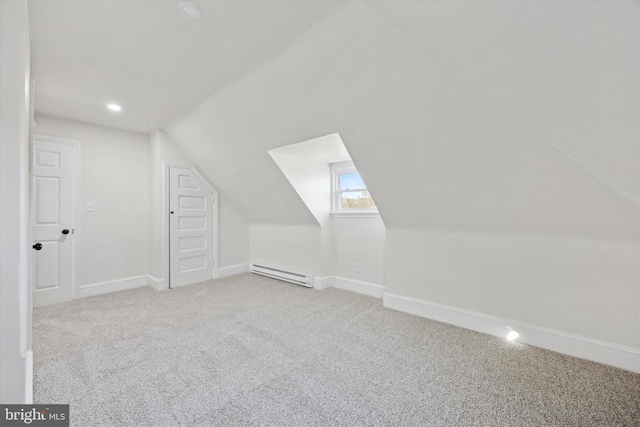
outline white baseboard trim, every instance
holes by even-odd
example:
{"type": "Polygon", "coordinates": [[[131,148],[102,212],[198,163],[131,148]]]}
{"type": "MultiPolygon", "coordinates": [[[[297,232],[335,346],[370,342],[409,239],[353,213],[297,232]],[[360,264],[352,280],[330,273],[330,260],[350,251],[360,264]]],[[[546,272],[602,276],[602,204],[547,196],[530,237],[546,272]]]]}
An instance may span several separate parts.
{"type": "Polygon", "coordinates": [[[155,290],[156,291],[162,291],[168,289],[168,287],[164,279],[159,279],[153,276],[149,275],[147,276],[148,280],[148,286],[155,290]]]}
{"type": "Polygon", "coordinates": [[[314,277],[314,281],[313,288],[319,290],[327,289],[328,288],[333,287],[334,281],[333,277],[329,276],[325,276],[327,277],[314,277]]]}
{"type": "Polygon", "coordinates": [[[512,329],[520,334],[517,341],[569,355],[640,373],[640,349],[620,345],[534,325],[518,322],[489,315],[389,293],[385,293],[383,297],[383,306],[389,308],[492,335],[503,338],[512,329]]]}
{"type": "Polygon", "coordinates": [[[26,377],[25,380],[25,392],[24,403],[28,405],[33,404],[33,351],[29,350],[26,354],[26,358],[25,363],[26,367],[25,372],[26,377]]]}
{"type": "Polygon", "coordinates": [[[384,286],[362,281],[340,277],[333,277],[333,282],[332,287],[339,289],[353,292],[358,293],[377,298],[381,298],[385,290],[384,286]]]}
{"type": "Polygon", "coordinates": [[[249,272],[249,263],[241,264],[224,267],[219,268],[218,273],[218,278],[222,278],[231,276],[244,273],[249,272]]]}
{"type": "Polygon", "coordinates": [[[149,285],[148,284],[149,276],[144,275],[97,283],[80,286],[78,298],[89,297],[114,292],[132,289],[149,285]]]}

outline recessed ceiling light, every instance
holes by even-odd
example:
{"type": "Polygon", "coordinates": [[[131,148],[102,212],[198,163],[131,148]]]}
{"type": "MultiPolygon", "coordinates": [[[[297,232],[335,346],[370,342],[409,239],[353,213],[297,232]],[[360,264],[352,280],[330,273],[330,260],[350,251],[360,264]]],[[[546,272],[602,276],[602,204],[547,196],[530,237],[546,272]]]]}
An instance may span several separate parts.
{"type": "Polygon", "coordinates": [[[191,4],[186,2],[183,2],[179,4],[179,9],[182,15],[189,19],[194,20],[198,20],[201,18],[202,14],[200,10],[195,6],[191,4]]]}
{"type": "Polygon", "coordinates": [[[107,103],[107,108],[112,111],[116,112],[120,112],[122,110],[121,106],[113,103],[109,103],[108,105],[107,103]]]}

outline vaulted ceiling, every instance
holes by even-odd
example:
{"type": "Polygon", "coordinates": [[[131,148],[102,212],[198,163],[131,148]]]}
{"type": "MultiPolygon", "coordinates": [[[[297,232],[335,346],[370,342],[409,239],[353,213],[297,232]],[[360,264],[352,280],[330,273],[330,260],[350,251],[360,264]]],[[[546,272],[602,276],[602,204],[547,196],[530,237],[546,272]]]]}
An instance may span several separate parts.
{"type": "Polygon", "coordinates": [[[637,2],[436,1],[422,2],[195,2],[203,9],[203,20],[190,23],[176,13],[177,2],[146,2],[86,2],[77,9],[64,2],[31,2],[35,77],[38,81],[36,108],[42,112],[143,132],[161,126],[198,165],[224,194],[250,221],[288,224],[311,223],[313,219],[268,154],[268,150],[338,132],[372,192],[387,227],[444,227],[567,234],[611,238],[638,238],[640,187],[640,58],[639,7],[637,2]],[[120,97],[124,110],[121,115],[107,115],[103,106],[108,97],[120,97]]]}

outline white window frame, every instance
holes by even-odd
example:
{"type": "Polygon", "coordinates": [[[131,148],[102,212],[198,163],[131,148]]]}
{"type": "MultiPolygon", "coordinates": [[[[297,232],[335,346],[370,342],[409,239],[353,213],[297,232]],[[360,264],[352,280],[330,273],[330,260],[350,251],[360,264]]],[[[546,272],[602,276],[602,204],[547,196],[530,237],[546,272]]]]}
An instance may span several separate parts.
{"type": "MultiPolygon", "coordinates": [[[[331,164],[331,177],[332,181],[331,186],[332,201],[331,212],[331,216],[342,217],[378,217],[380,216],[377,208],[363,209],[349,209],[341,208],[341,192],[339,189],[339,179],[341,174],[355,173],[359,174],[353,162],[343,162],[331,164]]],[[[349,191],[370,191],[366,188],[361,189],[350,189],[349,191]]]]}

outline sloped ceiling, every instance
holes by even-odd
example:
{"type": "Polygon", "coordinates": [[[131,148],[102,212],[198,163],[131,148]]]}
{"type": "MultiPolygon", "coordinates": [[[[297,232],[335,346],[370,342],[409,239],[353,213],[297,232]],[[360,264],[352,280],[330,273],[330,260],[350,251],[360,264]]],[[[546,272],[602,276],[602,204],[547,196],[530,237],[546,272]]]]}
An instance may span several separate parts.
{"type": "Polygon", "coordinates": [[[635,3],[587,2],[352,2],[307,31],[295,45],[226,87],[166,129],[187,150],[234,204],[253,222],[312,223],[307,211],[266,154],[270,149],[338,131],[369,186],[387,227],[445,227],[562,234],[609,238],[638,238],[639,228],[638,203],[640,172],[638,57],[638,7],[635,3]]]}
{"type": "Polygon", "coordinates": [[[37,112],[131,131],[147,133],[166,126],[212,94],[286,49],[319,20],[341,7],[339,2],[314,1],[310,2],[278,1],[190,1],[202,10],[202,20],[192,22],[179,14],[178,0],[95,0],[89,1],[67,0],[30,0],[29,6],[32,53],[32,75],[37,83],[35,104],[37,112]],[[121,114],[111,114],[105,109],[106,102],[118,102],[124,110],[121,114]]]}
{"type": "Polygon", "coordinates": [[[100,2],[30,1],[36,111],[145,133],[163,127],[239,210],[253,223],[315,224],[313,217],[269,156],[268,150],[338,132],[371,191],[387,227],[437,227],[562,234],[619,239],[638,238],[640,231],[640,86],[639,35],[640,9],[637,2],[442,1],[414,2],[195,2],[203,11],[203,20],[191,23],[176,14],[177,1],[100,2]],[[126,115],[105,115],[104,101],[122,98],[126,115]]]}
{"type": "Polygon", "coordinates": [[[350,3],[339,13],[334,14],[333,18],[312,28],[289,50],[253,72],[236,81],[166,129],[167,133],[199,162],[201,168],[240,211],[252,222],[292,224],[314,224],[313,218],[281,172],[268,155],[268,150],[330,134],[358,123],[366,122],[373,115],[382,114],[409,93],[409,86],[400,94],[387,83],[397,82],[407,68],[406,61],[411,59],[400,46],[392,57],[388,56],[393,47],[387,38],[390,25],[382,16],[359,3],[350,3]],[[395,64],[394,57],[403,63],[395,64]]]}
{"type": "Polygon", "coordinates": [[[521,124],[617,194],[638,207],[640,192],[640,120],[638,116],[640,97],[640,32],[640,2],[549,2],[545,5],[524,1],[520,2],[494,2],[490,8],[484,1],[456,4],[405,2],[398,4],[376,2],[371,5],[392,19],[420,42],[438,50],[459,75],[516,122],[521,124]]]}

